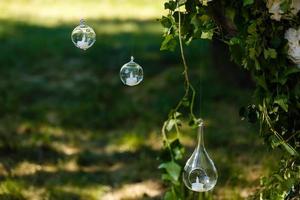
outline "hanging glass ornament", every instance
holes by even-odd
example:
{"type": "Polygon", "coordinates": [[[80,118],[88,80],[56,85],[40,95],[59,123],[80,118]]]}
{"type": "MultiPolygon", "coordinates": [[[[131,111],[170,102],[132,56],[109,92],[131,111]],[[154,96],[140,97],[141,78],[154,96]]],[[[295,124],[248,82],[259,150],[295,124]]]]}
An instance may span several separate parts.
{"type": "Polygon", "coordinates": [[[186,186],[187,187],[191,190],[197,192],[206,192],[213,189],[215,186],[217,182],[218,174],[217,176],[217,171],[215,167],[213,162],[206,151],[204,144],[203,129],[204,125],[201,121],[199,125],[198,136],[198,142],[197,146],[192,155],[188,160],[184,168],[183,177],[183,181],[186,186]]]}
{"type": "Polygon", "coordinates": [[[131,60],[131,61],[122,66],[121,70],[120,71],[120,78],[123,83],[128,86],[135,86],[139,84],[143,79],[143,68],[138,64],[134,62],[134,58],[132,55],[131,60]]]}
{"type": "Polygon", "coordinates": [[[81,49],[86,50],[92,46],[95,43],[96,39],[96,34],[95,32],[90,26],[86,25],[84,19],[80,20],[80,25],[75,28],[72,33],[71,37],[72,41],[75,45],[77,47],[81,49]]]}

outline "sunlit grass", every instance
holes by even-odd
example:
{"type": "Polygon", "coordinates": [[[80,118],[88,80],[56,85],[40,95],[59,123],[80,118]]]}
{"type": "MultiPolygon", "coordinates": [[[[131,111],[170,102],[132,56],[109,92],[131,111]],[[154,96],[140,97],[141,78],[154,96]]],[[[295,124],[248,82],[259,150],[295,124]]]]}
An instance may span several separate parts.
{"type": "MultiPolygon", "coordinates": [[[[93,21],[90,25],[94,28],[96,32],[105,35],[111,35],[123,33],[135,33],[144,32],[156,34],[162,34],[163,29],[158,22],[153,19],[149,19],[149,21],[140,21],[140,19],[136,20],[138,21],[130,21],[123,20],[125,21],[120,20],[102,21],[93,21]]],[[[104,38],[99,38],[105,40],[105,36],[104,38]]]]}
{"type": "Polygon", "coordinates": [[[65,0],[61,1],[55,0],[7,0],[3,1],[0,1],[0,19],[11,20],[34,24],[38,24],[44,26],[51,26],[70,22],[74,23],[79,21],[82,18],[89,20],[112,19],[120,19],[124,20],[133,19],[146,20],[151,19],[160,18],[164,11],[163,4],[164,0],[142,0],[138,1],[116,0],[86,0],[82,1],[78,0],[65,0]]]}
{"type": "Polygon", "coordinates": [[[114,191],[110,191],[108,192],[104,195],[102,197],[103,200],[107,200],[126,199],[141,199],[149,197],[150,198],[160,197],[163,192],[161,185],[159,182],[151,180],[147,181],[145,181],[138,183],[125,185],[115,189],[114,191]]]}
{"type": "Polygon", "coordinates": [[[11,199],[23,199],[23,193],[25,187],[26,187],[23,182],[12,180],[13,179],[8,179],[4,181],[1,181],[0,186],[0,197],[10,199],[12,196],[13,198],[11,199]]]}

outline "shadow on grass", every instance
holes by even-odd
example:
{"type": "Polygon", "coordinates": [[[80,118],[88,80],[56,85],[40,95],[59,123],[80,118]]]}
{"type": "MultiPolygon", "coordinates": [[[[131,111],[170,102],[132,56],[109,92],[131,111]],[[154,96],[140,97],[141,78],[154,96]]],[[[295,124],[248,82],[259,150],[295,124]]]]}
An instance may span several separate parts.
{"type": "Polygon", "coordinates": [[[80,195],[70,192],[63,191],[59,190],[55,190],[51,192],[50,191],[49,200],[65,199],[68,200],[78,200],[83,199],[80,196],[80,195]]]}
{"type": "MultiPolygon", "coordinates": [[[[28,175],[15,175],[14,178],[22,180],[31,185],[40,186],[47,186],[51,185],[60,186],[65,185],[82,186],[97,185],[95,184],[104,185],[121,185],[130,182],[139,182],[148,179],[160,178],[157,173],[154,174],[150,172],[156,171],[158,164],[156,160],[158,152],[153,150],[148,147],[142,147],[135,152],[119,152],[108,154],[95,154],[89,151],[83,152],[78,155],[71,156],[77,158],[78,167],[75,169],[70,171],[57,168],[54,172],[38,171],[36,173],[28,175]],[[115,163],[119,165],[118,167],[114,167],[115,163]]],[[[39,163],[40,160],[31,160],[32,158],[23,157],[24,161],[30,161],[34,163],[39,163]]],[[[42,159],[49,161],[48,159],[53,159],[56,157],[50,157],[46,156],[42,159]]],[[[16,152],[14,156],[22,156],[21,153],[16,152]]],[[[17,160],[13,159],[15,163],[17,166],[17,160]]]]}
{"type": "Polygon", "coordinates": [[[88,150],[83,152],[78,155],[77,163],[81,166],[86,166],[95,165],[99,164],[104,161],[108,164],[112,164],[117,161],[120,162],[130,162],[138,160],[141,161],[145,159],[151,154],[151,158],[156,158],[159,156],[159,152],[155,151],[147,146],[143,146],[138,149],[138,150],[133,152],[129,151],[125,152],[118,152],[110,154],[96,154],[88,150]]]}
{"type": "MultiPolygon", "coordinates": [[[[55,27],[44,27],[7,21],[0,21],[5,28],[0,33],[0,106],[0,134],[5,135],[6,141],[12,140],[12,148],[1,148],[1,162],[12,168],[26,160],[35,164],[54,164],[56,168],[52,173],[41,170],[29,175],[16,176],[12,178],[31,186],[49,188],[65,186],[83,187],[98,185],[106,185],[115,188],[133,182],[160,178],[157,157],[159,152],[144,144],[149,140],[149,133],[160,129],[162,122],[183,93],[183,80],[178,53],[160,52],[159,47],[162,40],[159,26],[154,21],[122,20],[98,20],[89,22],[97,31],[97,42],[92,48],[84,52],[75,48],[70,39],[70,33],[77,24],[65,24],[55,27]],[[118,75],[120,67],[129,60],[132,52],[136,58],[136,62],[144,66],[145,78],[141,86],[129,88],[122,85],[118,75]],[[123,151],[108,153],[98,151],[112,143],[117,146],[116,138],[125,138],[125,133],[134,131],[143,137],[137,137],[141,145],[133,151],[123,151]],[[77,153],[67,154],[54,148],[54,142],[62,144],[73,144],[81,150],[77,153]],[[41,125],[58,128],[62,132],[61,136],[37,131],[41,125]],[[61,166],[75,159],[75,169],[68,170],[61,166]],[[34,129],[26,131],[23,135],[18,133],[23,124],[27,124],[34,129]],[[5,126],[6,123],[14,123],[16,126],[5,126]],[[109,135],[116,130],[121,133],[109,135]]],[[[220,74],[217,67],[212,66],[211,46],[205,41],[198,41],[185,50],[190,62],[192,79],[198,94],[201,89],[201,116],[215,122],[212,126],[214,133],[208,134],[207,140],[211,149],[215,149],[215,161],[220,172],[220,185],[228,184],[232,187],[246,182],[245,177],[239,176],[242,172],[241,165],[235,165],[238,156],[251,157],[255,149],[260,151],[259,144],[246,142],[240,138],[254,139],[248,128],[235,128],[239,122],[237,114],[239,106],[248,101],[250,94],[244,87],[248,85],[234,83],[232,76],[227,81],[227,74],[233,71],[224,69],[235,67],[227,63],[220,74]]],[[[52,190],[51,199],[79,199],[81,195],[70,192],[52,190]]],[[[196,110],[200,110],[200,104],[196,104],[196,110]]],[[[200,102],[199,95],[195,101],[200,102]]]]}
{"type": "MultiPolygon", "coordinates": [[[[0,108],[1,116],[16,114],[23,121],[30,121],[34,123],[46,122],[68,128],[83,128],[94,129],[115,127],[116,122],[128,126],[141,116],[145,117],[144,108],[150,103],[146,99],[141,101],[140,89],[152,90],[148,83],[153,77],[174,65],[177,61],[171,57],[172,53],[167,53],[161,58],[159,50],[161,39],[160,33],[149,33],[145,27],[152,26],[157,22],[151,21],[100,21],[90,22],[101,28],[105,28],[107,23],[117,27],[124,23],[134,24],[138,27],[138,32],[125,30],[117,30],[115,34],[98,33],[97,43],[92,48],[85,52],[75,48],[70,39],[70,34],[74,25],[64,25],[52,28],[40,27],[31,25],[2,21],[3,26],[12,28],[7,28],[7,32],[0,34],[0,39],[3,44],[0,48],[0,73],[4,78],[0,80],[0,91],[1,95],[0,102],[4,106],[0,108]],[[121,84],[118,74],[121,66],[128,61],[133,50],[137,62],[143,65],[146,77],[144,83],[139,87],[128,89],[121,84]]],[[[163,113],[154,119],[152,111],[147,119],[159,124],[175,100],[171,101],[160,101],[156,103],[163,104],[158,107],[153,105],[152,110],[157,113],[163,113]]],[[[167,98],[164,91],[158,91],[163,98],[167,98]]]]}
{"type": "Polygon", "coordinates": [[[34,162],[38,164],[48,163],[52,163],[57,164],[59,160],[63,160],[66,156],[52,147],[48,145],[41,145],[39,146],[20,146],[14,149],[0,148],[0,157],[6,157],[10,159],[13,163],[17,164],[24,161],[34,162]]]}
{"type": "Polygon", "coordinates": [[[0,194],[0,199],[3,200],[25,200],[25,198],[21,196],[16,196],[12,194],[0,194]]]}

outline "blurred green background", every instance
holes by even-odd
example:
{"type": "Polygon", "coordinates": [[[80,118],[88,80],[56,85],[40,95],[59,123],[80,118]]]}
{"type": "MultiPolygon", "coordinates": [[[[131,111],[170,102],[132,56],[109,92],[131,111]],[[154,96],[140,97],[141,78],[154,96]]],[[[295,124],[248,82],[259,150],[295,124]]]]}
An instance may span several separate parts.
{"type": "MultiPolygon", "coordinates": [[[[165,189],[160,177],[158,156],[162,145],[160,129],[169,111],[178,101],[183,93],[182,67],[179,52],[159,52],[163,31],[158,20],[164,13],[162,0],[1,0],[0,4],[0,174],[0,200],[122,200],[161,199],[165,189]],[[71,42],[70,35],[82,17],[97,32],[97,42],[91,49],[84,51],[77,49],[71,42]],[[130,59],[132,52],[137,62],[144,68],[145,78],[142,84],[134,88],[125,87],[119,79],[119,68],[130,59]]],[[[219,181],[213,193],[214,199],[243,199],[252,194],[259,185],[260,176],[266,175],[273,166],[274,157],[264,146],[257,129],[245,122],[240,121],[238,110],[250,100],[252,91],[250,80],[238,67],[230,64],[228,55],[222,45],[205,41],[196,41],[185,50],[191,69],[192,80],[199,93],[202,86],[201,101],[198,94],[197,109],[208,124],[205,131],[206,146],[219,171],[219,181]]],[[[196,133],[185,126],[182,136],[183,143],[191,152],[195,144],[196,133]]]]}

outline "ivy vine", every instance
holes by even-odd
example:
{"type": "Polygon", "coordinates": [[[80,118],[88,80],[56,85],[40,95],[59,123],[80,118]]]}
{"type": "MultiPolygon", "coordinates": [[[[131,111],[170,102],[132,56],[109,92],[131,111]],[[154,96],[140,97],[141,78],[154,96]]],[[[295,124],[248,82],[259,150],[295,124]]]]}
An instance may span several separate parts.
{"type": "Polygon", "coordinates": [[[297,0],[199,0],[169,0],[164,4],[165,9],[169,11],[167,15],[162,17],[160,21],[165,30],[164,39],[160,50],[174,50],[179,45],[184,68],[185,88],[185,94],[178,104],[169,114],[169,118],[163,125],[162,132],[165,148],[161,157],[162,161],[160,168],[164,170],[163,178],[170,186],[163,199],[181,200],[192,199],[194,194],[185,190],[180,178],[183,164],[184,149],[179,140],[180,128],[183,118],[187,116],[190,120],[190,126],[195,127],[201,120],[195,116],[193,109],[196,92],[189,79],[188,68],[184,54],[183,44],[189,45],[194,40],[200,39],[219,40],[227,44],[231,54],[231,59],[250,73],[256,85],[251,102],[246,106],[240,109],[241,118],[252,123],[260,123],[260,133],[268,147],[282,149],[283,154],[278,171],[274,171],[270,177],[262,178],[261,187],[253,197],[253,199],[291,199],[300,194],[296,190],[300,188],[300,102],[300,40],[300,9],[297,0]],[[169,139],[168,134],[173,128],[177,131],[177,137],[169,139]],[[292,36],[297,39],[291,40],[292,36]]]}

